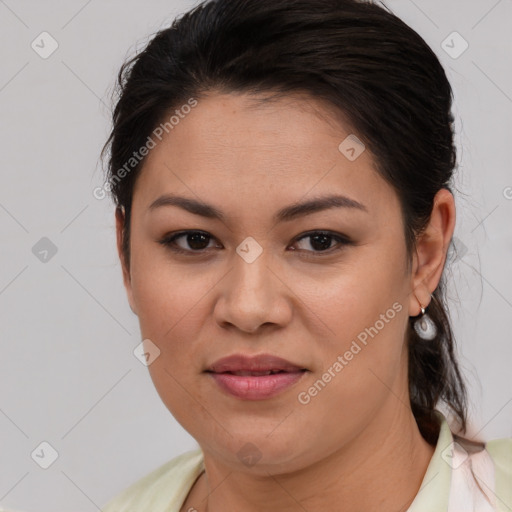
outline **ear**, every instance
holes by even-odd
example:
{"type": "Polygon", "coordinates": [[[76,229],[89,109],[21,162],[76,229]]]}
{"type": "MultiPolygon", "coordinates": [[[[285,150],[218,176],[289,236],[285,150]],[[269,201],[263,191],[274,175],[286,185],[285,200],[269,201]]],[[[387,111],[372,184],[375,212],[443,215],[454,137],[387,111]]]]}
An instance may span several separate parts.
{"type": "Polygon", "coordinates": [[[448,189],[442,189],[436,194],[430,219],[425,231],[417,238],[416,250],[413,256],[412,287],[409,303],[409,316],[418,316],[421,312],[419,301],[425,309],[430,302],[432,293],[437,287],[441,278],[447,255],[448,248],[453,235],[456,217],[454,197],[448,189]]]}
{"type": "Polygon", "coordinates": [[[137,315],[131,282],[130,270],[127,266],[122,249],[123,239],[123,232],[125,221],[124,207],[117,207],[115,213],[117,247],[118,255],[121,263],[124,285],[127,293],[128,301],[132,312],[137,315]]]}

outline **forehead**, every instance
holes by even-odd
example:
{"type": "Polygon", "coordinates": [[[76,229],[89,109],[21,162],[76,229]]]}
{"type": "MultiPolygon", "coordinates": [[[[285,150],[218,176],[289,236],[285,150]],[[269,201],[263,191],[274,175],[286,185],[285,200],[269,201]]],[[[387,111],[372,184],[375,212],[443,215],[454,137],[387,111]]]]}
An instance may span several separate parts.
{"type": "Polygon", "coordinates": [[[274,211],[274,204],[293,202],[303,197],[328,193],[341,193],[365,204],[377,214],[380,207],[396,202],[395,193],[386,181],[376,172],[372,156],[363,146],[355,145],[357,159],[349,159],[343,151],[352,143],[350,128],[343,124],[326,105],[306,96],[279,98],[261,102],[263,98],[242,94],[212,94],[198,100],[197,106],[181,116],[149,153],[135,187],[133,202],[146,209],[158,195],[167,192],[178,192],[220,204],[236,203],[249,209],[253,206],[265,204],[274,211]]]}

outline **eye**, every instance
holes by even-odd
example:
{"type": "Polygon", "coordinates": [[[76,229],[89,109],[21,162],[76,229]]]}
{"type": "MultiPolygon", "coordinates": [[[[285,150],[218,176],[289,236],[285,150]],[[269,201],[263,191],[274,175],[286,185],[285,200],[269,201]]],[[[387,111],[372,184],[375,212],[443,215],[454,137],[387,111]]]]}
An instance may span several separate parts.
{"type": "Polygon", "coordinates": [[[165,237],[158,242],[177,253],[190,255],[194,253],[200,254],[204,253],[207,248],[209,243],[214,238],[206,232],[198,231],[183,231],[165,237]],[[183,243],[188,246],[188,248],[178,244],[177,241],[183,239],[183,243]]]}
{"type": "Polygon", "coordinates": [[[307,243],[302,245],[308,245],[314,249],[312,251],[305,248],[306,252],[320,253],[325,252],[331,253],[335,251],[340,250],[347,245],[352,245],[355,243],[344,235],[339,234],[326,231],[316,231],[307,233],[296,239],[297,243],[309,238],[311,240],[307,243]],[[333,241],[338,243],[338,247],[334,246],[334,250],[332,252],[333,246],[331,245],[333,241]]]}
{"type": "MultiPolygon", "coordinates": [[[[198,256],[206,253],[210,243],[215,240],[213,236],[206,232],[195,230],[189,230],[170,234],[158,242],[176,253],[192,256],[198,256]],[[180,240],[183,245],[178,244],[180,240]]],[[[317,253],[314,255],[321,255],[318,253],[326,253],[330,254],[341,249],[345,246],[350,245],[354,245],[354,242],[344,235],[327,231],[315,231],[304,234],[295,240],[295,243],[303,243],[304,247],[308,245],[314,249],[310,251],[307,247],[298,249],[307,253],[317,253]],[[302,241],[310,238],[310,242],[306,244],[302,241]],[[337,242],[337,246],[332,246],[332,241],[337,242]]],[[[223,246],[216,245],[217,249],[223,246]]],[[[297,250],[293,247],[292,250],[297,250]]]]}

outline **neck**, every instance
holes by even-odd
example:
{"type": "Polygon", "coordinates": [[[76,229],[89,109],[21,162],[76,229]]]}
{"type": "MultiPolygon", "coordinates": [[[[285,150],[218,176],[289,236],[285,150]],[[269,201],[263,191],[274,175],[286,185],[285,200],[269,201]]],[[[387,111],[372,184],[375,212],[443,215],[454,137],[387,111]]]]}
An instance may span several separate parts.
{"type": "MultiPolygon", "coordinates": [[[[356,512],[380,508],[384,510],[406,510],[418,492],[434,450],[422,437],[412,414],[400,401],[393,397],[396,407],[390,414],[388,408],[382,407],[380,415],[347,445],[310,466],[294,472],[263,476],[225,466],[203,449],[206,472],[199,478],[197,488],[186,504],[199,512],[219,512],[227,510],[239,510],[245,512],[296,511],[299,507],[308,510],[342,510],[346,512],[356,512]]],[[[190,510],[186,506],[181,510],[190,510]]]]}

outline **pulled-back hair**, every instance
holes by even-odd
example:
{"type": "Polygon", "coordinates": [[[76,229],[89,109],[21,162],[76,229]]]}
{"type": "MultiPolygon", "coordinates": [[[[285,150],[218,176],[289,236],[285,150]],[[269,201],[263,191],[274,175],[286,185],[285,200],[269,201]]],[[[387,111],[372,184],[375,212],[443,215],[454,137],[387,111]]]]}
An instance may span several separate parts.
{"type": "MultiPolygon", "coordinates": [[[[388,10],[372,2],[353,0],[218,0],[203,2],[174,21],[171,26],[158,32],[142,51],[123,65],[118,76],[118,100],[113,113],[113,129],[103,151],[109,150],[108,185],[118,209],[124,210],[122,253],[126,266],[130,263],[130,218],[134,185],[144,163],[144,158],[120,177],[118,170],[125,169],[134,152],[145,145],[153,130],[176,109],[211,92],[289,95],[300,92],[322,101],[365,145],[372,155],[378,172],[396,191],[401,204],[409,267],[417,238],[428,225],[436,193],[443,188],[450,190],[450,182],[456,163],[456,151],[453,141],[452,91],[444,70],[434,52],[416,32],[388,10]]],[[[428,311],[437,328],[437,336],[431,342],[420,339],[412,327],[413,317],[408,328],[409,386],[411,408],[423,437],[432,444],[437,440],[438,426],[434,408],[441,402],[448,406],[464,433],[467,420],[466,389],[456,361],[454,341],[444,296],[443,277],[433,295],[428,311]]]]}

